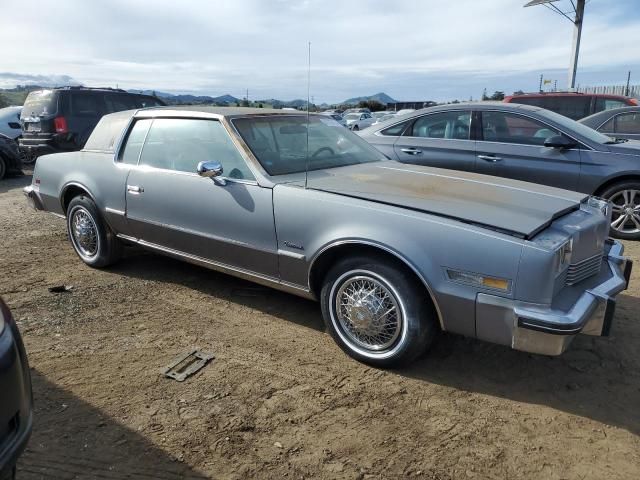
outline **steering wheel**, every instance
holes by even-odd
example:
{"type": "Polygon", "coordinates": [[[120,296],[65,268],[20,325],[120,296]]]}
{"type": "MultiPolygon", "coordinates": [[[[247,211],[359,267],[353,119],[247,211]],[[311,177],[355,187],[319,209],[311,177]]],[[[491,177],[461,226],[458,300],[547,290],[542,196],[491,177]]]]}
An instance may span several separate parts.
{"type": "Polygon", "coordinates": [[[313,157],[315,157],[319,155],[320,153],[324,151],[328,151],[330,155],[335,155],[335,153],[333,149],[325,146],[320,148],[311,155],[313,157]]]}

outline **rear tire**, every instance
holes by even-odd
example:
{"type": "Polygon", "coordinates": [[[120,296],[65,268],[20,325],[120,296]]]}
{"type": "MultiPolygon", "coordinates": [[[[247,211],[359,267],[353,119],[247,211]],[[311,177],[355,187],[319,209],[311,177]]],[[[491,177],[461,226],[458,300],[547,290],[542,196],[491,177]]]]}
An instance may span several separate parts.
{"type": "Polygon", "coordinates": [[[105,267],[114,263],[122,256],[122,244],[102,218],[93,200],[89,196],[80,195],[71,200],[67,209],[67,230],[71,244],[78,255],[87,265],[97,268],[105,267]]]}
{"type": "Polygon", "coordinates": [[[376,367],[389,368],[402,366],[411,362],[426,351],[433,341],[439,329],[434,308],[427,293],[409,271],[394,262],[364,256],[344,259],[331,268],[325,278],[320,298],[323,316],[327,329],[338,345],[349,355],[359,361],[376,367]]]}
{"type": "Polygon", "coordinates": [[[640,240],[640,182],[634,181],[623,181],[610,186],[599,195],[603,198],[611,202],[613,207],[610,235],[615,238],[631,240],[640,240]]]}

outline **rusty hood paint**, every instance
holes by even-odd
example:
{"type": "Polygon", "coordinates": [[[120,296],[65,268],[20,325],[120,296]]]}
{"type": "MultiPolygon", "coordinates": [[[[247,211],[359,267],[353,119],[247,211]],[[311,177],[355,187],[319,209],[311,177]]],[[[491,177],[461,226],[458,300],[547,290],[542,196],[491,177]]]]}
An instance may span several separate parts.
{"type": "Polygon", "coordinates": [[[524,238],[530,238],[550,224],[554,219],[579,208],[580,203],[588,197],[584,194],[531,183],[472,173],[405,164],[393,161],[385,161],[309,172],[308,187],[314,189],[411,209],[487,227],[524,238]]]}

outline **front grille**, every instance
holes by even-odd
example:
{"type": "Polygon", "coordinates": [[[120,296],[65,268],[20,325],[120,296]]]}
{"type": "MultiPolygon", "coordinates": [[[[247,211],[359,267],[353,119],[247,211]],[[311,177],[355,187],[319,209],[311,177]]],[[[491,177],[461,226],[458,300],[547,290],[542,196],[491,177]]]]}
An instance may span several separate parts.
{"type": "Polygon", "coordinates": [[[599,273],[602,263],[602,254],[598,254],[576,263],[570,264],[567,270],[565,281],[565,285],[573,285],[587,278],[599,273]]]}

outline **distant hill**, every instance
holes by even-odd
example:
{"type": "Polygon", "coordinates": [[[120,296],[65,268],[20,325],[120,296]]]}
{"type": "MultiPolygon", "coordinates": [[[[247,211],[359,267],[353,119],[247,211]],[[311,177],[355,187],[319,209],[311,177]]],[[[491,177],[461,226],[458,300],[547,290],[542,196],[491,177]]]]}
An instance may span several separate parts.
{"type": "Polygon", "coordinates": [[[367,101],[372,100],[377,101],[383,104],[396,103],[396,100],[391,97],[384,92],[380,92],[373,95],[368,96],[364,96],[351,98],[341,103],[346,104],[357,104],[362,101],[367,101]]]}
{"type": "Polygon", "coordinates": [[[213,97],[206,95],[177,94],[170,94],[172,93],[146,89],[148,90],[127,90],[131,93],[140,93],[148,95],[154,95],[160,98],[170,105],[183,104],[234,104],[241,100],[228,94],[226,94],[221,96],[213,97]]]}

